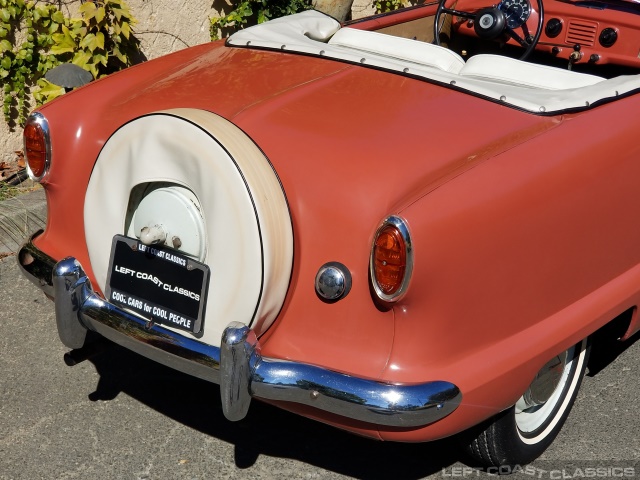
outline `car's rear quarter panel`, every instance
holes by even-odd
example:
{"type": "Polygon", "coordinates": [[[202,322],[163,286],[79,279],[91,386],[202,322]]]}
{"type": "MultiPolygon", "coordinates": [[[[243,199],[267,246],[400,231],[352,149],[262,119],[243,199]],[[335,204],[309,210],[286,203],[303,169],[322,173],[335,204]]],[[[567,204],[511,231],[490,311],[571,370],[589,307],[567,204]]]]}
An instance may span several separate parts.
{"type": "MultiPolygon", "coordinates": [[[[463,405],[447,419],[414,436],[445,433],[448,422],[472,424],[514,404],[546,360],[571,346],[638,302],[640,228],[635,220],[638,209],[637,185],[640,172],[635,128],[630,123],[611,129],[603,129],[639,106],[637,96],[592,110],[564,118],[561,125],[489,160],[437,189],[401,212],[412,228],[417,266],[409,293],[396,312],[394,349],[384,378],[409,382],[423,375],[440,375],[458,385],[464,393],[463,405]]],[[[387,434],[387,439],[407,439],[407,435],[387,434]]]]}

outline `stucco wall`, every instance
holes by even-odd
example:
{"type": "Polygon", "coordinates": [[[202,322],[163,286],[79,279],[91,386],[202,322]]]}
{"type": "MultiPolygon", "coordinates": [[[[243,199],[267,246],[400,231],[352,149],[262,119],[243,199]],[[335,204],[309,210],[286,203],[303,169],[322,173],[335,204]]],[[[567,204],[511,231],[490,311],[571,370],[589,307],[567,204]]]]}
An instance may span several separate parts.
{"type": "Polygon", "coordinates": [[[141,49],[149,60],[180,49],[210,41],[209,30],[209,18],[218,13],[212,7],[212,0],[191,0],[187,2],[177,2],[173,0],[129,0],[132,11],[139,22],[135,29],[136,35],[141,41],[141,49]]]}
{"type": "MultiPolygon", "coordinates": [[[[192,0],[185,2],[177,2],[173,0],[127,0],[138,23],[135,28],[135,33],[141,42],[141,50],[147,59],[152,59],[191,46],[209,41],[209,18],[217,14],[221,10],[229,10],[228,4],[223,0],[192,0]]],[[[0,122],[0,162],[13,160],[14,156],[14,151],[22,149],[21,132],[19,128],[12,133],[2,118],[0,122]]],[[[356,18],[372,13],[371,0],[355,0],[352,15],[356,18]]],[[[80,5],[80,0],[73,0],[64,4],[67,14],[76,15],[75,9],[80,5]]],[[[329,4],[342,4],[351,0],[317,0],[329,4]]]]}

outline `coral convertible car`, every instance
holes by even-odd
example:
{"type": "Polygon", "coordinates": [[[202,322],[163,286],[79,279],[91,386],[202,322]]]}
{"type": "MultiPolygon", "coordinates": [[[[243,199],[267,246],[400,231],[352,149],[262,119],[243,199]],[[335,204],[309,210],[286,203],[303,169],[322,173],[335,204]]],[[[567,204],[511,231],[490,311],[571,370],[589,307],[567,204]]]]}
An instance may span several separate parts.
{"type": "Polygon", "coordinates": [[[73,92],[33,112],[24,131],[29,174],[44,185],[49,206],[48,226],[29,240],[18,254],[23,271],[54,301],[59,335],[64,345],[81,353],[103,337],[176,369],[219,384],[227,419],[242,420],[254,398],[364,436],[390,441],[423,442],[465,432],[469,451],[482,466],[530,462],[550,444],[568,415],[585,371],[592,333],[625,313],[627,339],[640,328],[636,308],[640,300],[639,155],[640,75],[640,6],[627,1],[503,0],[495,5],[473,0],[427,4],[344,24],[314,10],[243,29],[223,42],[200,45],[123,71],[73,92]]]}

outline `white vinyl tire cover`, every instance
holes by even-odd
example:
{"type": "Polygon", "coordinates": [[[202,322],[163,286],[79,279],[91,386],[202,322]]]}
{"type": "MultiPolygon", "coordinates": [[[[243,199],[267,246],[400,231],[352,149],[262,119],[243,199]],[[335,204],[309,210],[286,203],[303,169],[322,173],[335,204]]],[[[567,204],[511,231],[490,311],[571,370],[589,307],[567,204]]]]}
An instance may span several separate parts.
{"type": "Polygon", "coordinates": [[[293,257],[293,232],[287,202],[278,178],[265,156],[247,135],[232,123],[213,113],[192,109],[176,109],[155,113],[136,119],[117,130],[106,143],[98,157],[87,188],[84,209],[85,235],[92,268],[99,285],[105,291],[112,239],[115,234],[125,234],[125,219],[131,190],[138,184],[153,182],[170,182],[188,187],[195,194],[201,205],[205,224],[207,254],[204,261],[211,269],[202,342],[219,346],[223,329],[232,321],[240,321],[251,326],[259,335],[274,321],[283,303],[290,279],[293,257]]]}

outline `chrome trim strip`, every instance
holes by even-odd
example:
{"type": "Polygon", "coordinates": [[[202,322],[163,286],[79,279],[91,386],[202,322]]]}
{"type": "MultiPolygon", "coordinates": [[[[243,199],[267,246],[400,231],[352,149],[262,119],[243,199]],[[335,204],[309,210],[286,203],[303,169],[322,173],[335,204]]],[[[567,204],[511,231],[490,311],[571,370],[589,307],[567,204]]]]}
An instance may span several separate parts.
{"type": "Polygon", "coordinates": [[[376,295],[385,302],[393,303],[401,299],[407,292],[412,274],[414,261],[412,240],[407,223],[404,219],[398,216],[392,215],[384,219],[376,231],[371,247],[369,267],[371,283],[376,295]],[[381,231],[389,225],[397,228],[404,240],[406,247],[406,264],[404,276],[401,286],[396,292],[390,295],[385,294],[380,288],[375,278],[375,267],[373,257],[375,243],[381,231]]]}
{"type": "Polygon", "coordinates": [[[229,420],[240,420],[246,416],[252,397],[303,404],[335,414],[382,426],[401,427],[418,427],[440,420],[455,410],[461,402],[462,395],[456,386],[448,382],[438,381],[409,385],[395,385],[351,376],[312,365],[261,356],[259,343],[253,331],[240,322],[231,322],[223,334],[221,348],[211,346],[156,325],[109,303],[93,291],[91,284],[78,261],[69,257],[53,265],[53,260],[28,242],[20,252],[20,258],[30,255],[33,260],[23,272],[37,284],[42,281],[34,275],[53,271],[53,292],[60,335],[65,343],[80,344],[78,328],[92,330],[112,341],[153,360],[183,372],[221,385],[223,411],[229,420]]]}

